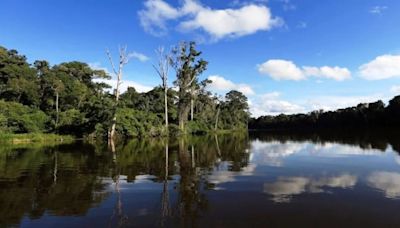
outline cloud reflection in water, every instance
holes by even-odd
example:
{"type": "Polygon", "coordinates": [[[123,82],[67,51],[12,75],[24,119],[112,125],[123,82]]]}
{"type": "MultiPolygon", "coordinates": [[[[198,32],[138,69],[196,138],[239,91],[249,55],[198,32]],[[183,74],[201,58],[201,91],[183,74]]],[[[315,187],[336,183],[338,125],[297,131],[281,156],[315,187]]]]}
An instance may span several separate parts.
{"type": "Polygon", "coordinates": [[[324,188],[328,187],[333,188],[350,188],[354,186],[357,182],[357,177],[354,175],[346,174],[342,174],[342,175],[330,177],[323,177],[318,179],[314,179],[309,177],[279,177],[276,182],[264,184],[264,193],[273,195],[272,200],[278,203],[289,202],[293,196],[308,192],[309,193],[318,193],[327,192],[324,188]]]}

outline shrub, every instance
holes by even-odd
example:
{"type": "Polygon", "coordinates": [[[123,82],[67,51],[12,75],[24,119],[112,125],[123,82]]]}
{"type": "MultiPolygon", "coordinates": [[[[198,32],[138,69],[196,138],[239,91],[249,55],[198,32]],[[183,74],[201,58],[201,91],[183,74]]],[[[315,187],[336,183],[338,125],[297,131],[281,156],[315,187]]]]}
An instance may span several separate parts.
{"type": "Polygon", "coordinates": [[[42,132],[46,131],[50,121],[50,118],[43,112],[15,102],[10,102],[0,101],[0,129],[4,129],[7,131],[15,133],[35,133],[42,132]]]}

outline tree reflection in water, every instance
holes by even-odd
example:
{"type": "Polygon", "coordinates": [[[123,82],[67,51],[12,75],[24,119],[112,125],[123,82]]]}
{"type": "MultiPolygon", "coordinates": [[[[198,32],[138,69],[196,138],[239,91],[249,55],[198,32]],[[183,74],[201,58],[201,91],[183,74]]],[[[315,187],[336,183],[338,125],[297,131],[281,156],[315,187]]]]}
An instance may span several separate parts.
{"type": "Polygon", "coordinates": [[[165,155],[164,153],[165,161],[165,168],[164,172],[165,172],[164,176],[163,185],[162,197],[161,204],[161,226],[164,226],[166,220],[171,216],[170,209],[168,181],[169,175],[168,168],[169,170],[169,164],[168,166],[169,160],[169,148],[168,139],[166,139],[165,142],[165,155]]]}
{"type": "MultiPolygon", "coordinates": [[[[40,222],[45,217],[66,218],[73,216],[84,220],[90,218],[91,210],[100,211],[105,217],[90,221],[113,226],[145,225],[174,227],[179,226],[198,226],[216,205],[215,198],[210,199],[210,193],[221,195],[223,191],[212,191],[230,187],[241,178],[253,177],[255,168],[273,167],[275,171],[284,166],[273,166],[262,158],[286,159],[296,153],[279,153],[289,145],[306,144],[312,149],[321,150],[320,146],[332,143],[345,146],[333,147],[344,151],[350,144],[354,150],[376,151],[390,148],[399,149],[398,137],[381,135],[373,133],[356,134],[348,137],[344,135],[324,135],[312,134],[308,135],[276,134],[259,134],[251,132],[249,141],[248,134],[221,135],[186,137],[175,139],[151,139],[131,140],[127,142],[116,142],[111,145],[78,143],[70,145],[5,145],[0,148],[0,226],[18,225],[23,220],[40,222]],[[256,149],[253,145],[266,146],[256,149]],[[249,162],[251,153],[253,161],[249,162]]],[[[308,175],[304,174],[268,176],[262,176],[260,182],[260,194],[270,194],[269,201],[290,203],[298,197],[330,191],[356,190],[358,184],[365,180],[352,173],[341,169],[341,172],[324,176],[318,173],[308,175]]],[[[367,186],[382,191],[385,198],[399,198],[399,187],[391,181],[399,179],[398,172],[392,171],[377,172],[366,175],[367,186]]]]}

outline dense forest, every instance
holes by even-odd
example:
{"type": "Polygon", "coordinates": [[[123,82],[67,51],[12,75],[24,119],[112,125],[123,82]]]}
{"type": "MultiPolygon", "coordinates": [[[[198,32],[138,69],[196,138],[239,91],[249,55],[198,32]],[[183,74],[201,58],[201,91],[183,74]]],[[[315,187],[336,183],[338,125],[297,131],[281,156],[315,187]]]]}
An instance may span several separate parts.
{"type": "Polygon", "coordinates": [[[360,104],[355,107],[351,107],[334,111],[326,111],[321,110],[311,112],[307,114],[302,114],[286,115],[282,114],[277,116],[263,116],[256,118],[252,118],[249,122],[249,128],[253,129],[272,130],[322,130],[345,129],[361,129],[392,128],[396,128],[400,127],[400,96],[395,96],[386,107],[383,101],[379,101],[372,103],[366,103],[360,104]]]}
{"type": "Polygon", "coordinates": [[[193,134],[205,133],[211,131],[246,129],[249,116],[247,98],[239,91],[229,91],[223,99],[206,90],[210,80],[199,81],[199,76],[207,68],[208,62],[200,58],[201,52],[197,51],[194,42],[182,42],[165,55],[163,51],[159,52],[159,63],[154,65],[155,71],[161,78],[161,85],[145,93],[139,93],[132,86],[120,94],[119,87],[123,82],[122,75],[123,65],[127,64],[129,55],[126,55],[126,49],[120,49],[120,58],[116,65],[118,69],[114,69],[111,55],[107,52],[117,80],[116,88],[112,90],[110,86],[103,80],[111,79],[111,75],[103,70],[93,69],[86,63],[76,61],[60,63],[55,66],[44,60],[38,60],[31,64],[27,62],[27,58],[14,50],[9,50],[0,46],[0,132],[7,133],[47,133],[68,134],[80,137],[84,136],[109,137],[114,134],[126,137],[155,136],[186,133],[193,134]],[[168,67],[173,68],[176,77],[172,81],[175,87],[168,87],[168,67]]]}

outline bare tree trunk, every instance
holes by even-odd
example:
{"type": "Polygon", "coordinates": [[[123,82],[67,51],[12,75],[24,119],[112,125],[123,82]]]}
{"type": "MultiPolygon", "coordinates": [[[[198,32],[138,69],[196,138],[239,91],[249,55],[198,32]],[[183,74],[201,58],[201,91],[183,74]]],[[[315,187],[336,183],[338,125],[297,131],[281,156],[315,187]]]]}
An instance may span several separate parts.
{"type": "Polygon", "coordinates": [[[186,132],[186,128],[185,127],[188,117],[188,115],[190,111],[190,106],[189,106],[186,104],[182,104],[179,109],[179,126],[180,130],[184,133],[186,132]]]}
{"type": "Polygon", "coordinates": [[[219,157],[221,157],[221,153],[219,145],[218,136],[217,134],[214,134],[215,141],[217,149],[217,153],[219,157]]]}
{"type": "Polygon", "coordinates": [[[191,101],[191,121],[193,121],[194,115],[194,100],[192,96],[191,101]]]}
{"type": "Polygon", "coordinates": [[[128,63],[131,56],[126,52],[128,47],[124,46],[126,47],[119,48],[119,59],[118,72],[116,69],[112,60],[112,58],[110,53],[107,49],[107,55],[108,57],[114,73],[117,77],[117,82],[115,92],[115,106],[114,115],[112,120],[112,124],[110,133],[109,138],[113,139],[115,135],[116,129],[116,120],[117,122],[116,110],[118,106],[119,99],[120,93],[120,87],[122,83],[122,76],[123,72],[122,71],[124,66],[128,63]]]}
{"type": "MultiPolygon", "coordinates": [[[[115,98],[116,104],[115,102],[116,108],[119,101],[119,97],[120,93],[119,89],[121,81],[122,75],[121,68],[121,64],[120,66],[117,78],[117,84],[115,92],[115,98]]],[[[110,137],[113,139],[115,135],[116,127],[117,116],[116,115],[116,110],[115,110],[112,122],[111,132],[110,137]]]]}
{"type": "Polygon", "coordinates": [[[56,95],[56,120],[55,124],[56,128],[58,127],[59,117],[59,94],[57,90],[56,95]]]}
{"type": "Polygon", "coordinates": [[[169,157],[168,146],[168,142],[167,140],[165,147],[165,172],[162,197],[161,210],[162,224],[163,226],[165,218],[169,216],[170,215],[170,211],[168,185],[168,165],[169,157]]]}
{"type": "Polygon", "coordinates": [[[168,131],[168,89],[166,85],[164,88],[164,97],[165,113],[165,126],[168,131]]]}
{"type": "Polygon", "coordinates": [[[58,158],[57,151],[53,152],[56,154],[54,154],[55,158],[54,159],[55,161],[53,173],[53,182],[55,185],[57,181],[58,167],[58,158]]]}
{"type": "Polygon", "coordinates": [[[195,146],[191,145],[191,156],[192,164],[192,168],[195,168],[195,158],[194,151],[194,147],[195,146]]]}
{"type": "Polygon", "coordinates": [[[171,58],[169,54],[164,54],[164,49],[163,47],[159,47],[156,51],[157,54],[159,59],[158,60],[158,66],[153,65],[154,69],[156,70],[162,81],[162,85],[164,89],[164,102],[165,116],[164,114],[165,121],[165,125],[167,132],[168,130],[168,82],[167,84],[168,76],[168,71],[171,58]]]}
{"type": "Polygon", "coordinates": [[[220,111],[220,108],[218,107],[216,116],[215,127],[215,131],[219,130],[218,129],[218,123],[220,111]]]}

